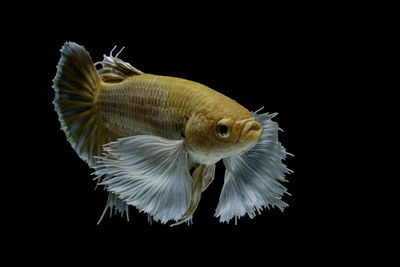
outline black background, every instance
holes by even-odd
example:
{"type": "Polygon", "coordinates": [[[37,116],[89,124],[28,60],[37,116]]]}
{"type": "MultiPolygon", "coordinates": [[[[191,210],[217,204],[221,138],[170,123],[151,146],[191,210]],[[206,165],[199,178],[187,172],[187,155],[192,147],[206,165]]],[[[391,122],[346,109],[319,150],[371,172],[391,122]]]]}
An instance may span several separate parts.
{"type": "MultiPolygon", "coordinates": [[[[120,233],[133,238],[143,234],[181,237],[195,233],[204,239],[208,234],[221,239],[241,237],[267,239],[271,242],[290,236],[294,238],[306,238],[309,232],[313,237],[327,223],[337,218],[327,212],[331,203],[324,195],[329,191],[329,173],[321,169],[316,159],[323,153],[318,147],[327,145],[319,136],[324,130],[322,122],[326,117],[325,109],[319,109],[330,98],[321,93],[320,83],[326,78],[325,70],[321,69],[322,61],[332,59],[322,44],[317,46],[309,33],[287,33],[276,36],[272,40],[263,36],[230,35],[216,40],[200,36],[187,35],[183,38],[177,33],[165,36],[161,33],[151,33],[158,37],[148,38],[83,38],[72,35],[57,39],[45,44],[46,75],[40,78],[44,87],[35,101],[43,115],[40,126],[34,120],[31,128],[40,127],[37,150],[47,154],[39,160],[44,164],[38,167],[47,172],[40,181],[44,187],[44,194],[38,196],[48,207],[42,211],[48,220],[44,223],[55,233],[62,229],[74,229],[95,235],[120,233]],[[214,214],[223,182],[223,164],[218,165],[215,181],[204,194],[190,226],[183,225],[172,228],[155,222],[149,226],[146,214],[141,214],[134,208],[130,209],[131,223],[117,216],[110,219],[106,217],[100,225],[96,225],[105,205],[107,194],[100,189],[94,189],[96,183],[92,180],[91,171],[73,151],[60,128],[52,103],[54,94],[51,86],[60,54],[59,50],[66,39],[83,45],[90,53],[94,61],[99,60],[116,45],[126,47],[120,57],[142,71],[149,73],[180,77],[200,82],[236,100],[250,110],[254,111],[264,106],[264,111],[280,113],[275,119],[284,131],[280,133],[280,141],[293,156],[284,161],[294,173],[287,176],[287,186],[292,196],[284,196],[289,205],[283,214],[277,209],[267,210],[253,219],[246,217],[238,220],[238,224],[220,224],[214,214]]],[[[319,43],[328,42],[320,38],[319,43]]]]}
{"type": "MultiPolygon", "coordinates": [[[[24,244],[30,247],[40,240],[47,244],[46,248],[56,248],[72,242],[67,251],[85,253],[92,249],[105,254],[107,249],[126,249],[134,254],[151,249],[174,252],[172,257],[179,260],[183,251],[194,259],[203,260],[216,256],[223,259],[222,249],[230,259],[243,258],[253,259],[294,255],[291,251],[304,251],[293,260],[316,261],[315,255],[326,255],[325,259],[335,260],[338,254],[353,254],[352,244],[365,238],[355,219],[358,213],[357,202],[352,202],[353,209],[349,210],[349,184],[360,178],[343,171],[350,162],[336,154],[343,144],[342,137],[350,134],[343,117],[353,118],[347,107],[354,104],[355,97],[359,100],[361,88],[356,86],[355,76],[360,63],[363,47],[358,40],[361,31],[358,23],[335,15],[298,13],[292,10],[290,14],[280,13],[270,17],[272,12],[222,19],[215,15],[217,22],[210,21],[206,13],[194,16],[187,14],[182,17],[163,17],[157,20],[133,20],[129,23],[101,19],[72,21],[51,25],[51,20],[42,22],[34,28],[26,28],[24,34],[15,31],[11,40],[18,40],[23,62],[29,63],[27,78],[21,79],[25,85],[18,98],[24,108],[10,124],[22,128],[15,134],[24,150],[9,150],[16,167],[12,167],[19,177],[23,177],[23,193],[15,188],[10,191],[25,198],[15,197],[21,209],[12,211],[22,224],[24,244]],[[264,111],[280,113],[275,119],[284,131],[280,133],[280,141],[294,157],[289,157],[284,163],[295,172],[288,176],[286,185],[291,195],[283,198],[290,205],[283,213],[276,209],[266,210],[252,220],[247,217],[239,219],[237,224],[220,224],[214,214],[223,182],[224,167],[219,163],[214,182],[202,195],[202,199],[193,219],[193,225],[172,227],[154,222],[150,226],[145,215],[130,207],[130,223],[118,217],[105,218],[100,225],[96,224],[104,208],[107,195],[99,187],[96,191],[91,171],[71,148],[62,132],[52,103],[54,96],[52,84],[60,54],[59,50],[65,41],[73,41],[86,47],[95,62],[117,45],[126,47],[120,57],[143,72],[185,78],[202,83],[234,99],[253,112],[264,105],[264,111]],[[25,158],[24,165],[19,164],[21,155],[25,158]]],[[[54,250],[64,256],[65,250],[54,250]]]]}

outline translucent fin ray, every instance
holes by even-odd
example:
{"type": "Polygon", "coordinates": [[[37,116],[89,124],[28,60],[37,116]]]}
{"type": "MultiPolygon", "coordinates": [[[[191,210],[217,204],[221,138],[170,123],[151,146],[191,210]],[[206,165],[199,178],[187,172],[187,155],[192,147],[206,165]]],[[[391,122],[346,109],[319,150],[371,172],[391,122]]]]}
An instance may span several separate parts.
{"type": "Polygon", "coordinates": [[[98,157],[95,174],[108,191],[112,192],[117,195],[119,199],[130,205],[134,206],[141,211],[150,214],[157,221],[165,223],[171,220],[178,221],[184,214],[188,208],[191,197],[192,180],[188,168],[188,162],[185,144],[183,140],[170,140],[155,136],[142,135],[138,135],[116,140],[104,146],[105,153],[100,157],[98,157]]]}
{"type": "Polygon", "coordinates": [[[122,81],[129,77],[136,75],[145,74],[131,65],[129,63],[125,62],[118,58],[119,55],[125,47],[123,47],[114,57],[113,54],[114,49],[115,51],[116,45],[111,51],[109,56],[104,55],[103,60],[95,63],[95,65],[99,65],[103,66],[97,71],[99,75],[104,82],[117,83],[122,81]]]}
{"type": "Polygon", "coordinates": [[[125,215],[128,222],[129,222],[129,218],[128,205],[118,198],[115,194],[111,193],[109,193],[107,203],[103,212],[98,222],[96,223],[99,225],[104,217],[108,209],[110,213],[110,217],[117,214],[118,212],[122,217],[125,215]]]}
{"type": "Polygon", "coordinates": [[[191,221],[194,213],[197,208],[200,201],[202,192],[207,188],[214,178],[215,172],[215,164],[211,165],[200,165],[196,168],[192,174],[192,194],[189,206],[182,218],[176,223],[170,226],[175,226],[188,221],[191,221]]]}
{"type": "Polygon", "coordinates": [[[244,154],[227,158],[223,160],[226,169],[223,188],[220,197],[215,216],[220,218],[220,222],[228,222],[233,218],[237,219],[247,214],[251,219],[255,216],[257,211],[259,213],[266,207],[275,206],[282,210],[288,205],[280,199],[287,191],[285,187],[280,183],[285,181],[285,174],[292,172],[282,162],[286,157],[287,153],[278,140],[278,124],[270,119],[277,115],[265,113],[263,114],[253,114],[263,126],[264,132],[260,139],[253,148],[244,154]]]}
{"type": "Polygon", "coordinates": [[[70,144],[80,157],[87,162],[90,166],[94,164],[93,156],[101,155],[102,145],[110,141],[107,133],[107,129],[103,127],[95,112],[93,105],[93,101],[97,90],[100,85],[101,80],[93,64],[91,57],[84,47],[72,42],[66,42],[61,50],[61,58],[58,64],[56,77],[53,81],[53,87],[55,91],[55,98],[53,102],[61,124],[61,128],[65,133],[70,144]],[[92,133],[95,129],[98,133],[92,133]],[[94,136],[98,138],[91,138],[94,136]]]}

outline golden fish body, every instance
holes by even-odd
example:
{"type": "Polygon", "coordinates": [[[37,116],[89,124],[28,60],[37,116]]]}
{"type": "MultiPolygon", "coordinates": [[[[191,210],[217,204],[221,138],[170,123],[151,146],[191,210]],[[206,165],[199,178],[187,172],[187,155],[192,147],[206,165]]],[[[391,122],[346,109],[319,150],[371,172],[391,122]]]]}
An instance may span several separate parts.
{"type": "Polygon", "coordinates": [[[258,124],[249,111],[235,101],[201,84],[184,79],[146,74],[130,77],[119,83],[103,84],[99,89],[94,102],[102,122],[117,138],[142,134],[159,136],[169,139],[178,140],[183,137],[187,137],[188,145],[192,148],[191,153],[198,163],[214,163],[222,158],[233,154],[238,150],[244,150],[257,141],[262,131],[262,127],[258,124]],[[247,128],[247,135],[242,137],[241,143],[234,139],[234,143],[218,140],[217,135],[214,137],[216,122],[229,116],[235,119],[237,126],[234,130],[234,136],[239,136],[244,124],[254,124],[247,128]],[[253,135],[248,134],[251,129],[253,135]]]}
{"type": "Polygon", "coordinates": [[[108,209],[127,214],[129,205],[149,214],[154,219],[164,223],[172,220],[178,223],[190,220],[201,198],[201,194],[210,184],[214,178],[216,162],[222,159],[226,168],[224,184],[216,213],[222,222],[245,215],[252,217],[265,207],[276,206],[282,210],[288,205],[280,199],[287,189],[278,181],[285,181],[284,174],[290,172],[282,162],[287,153],[278,141],[278,125],[271,120],[275,115],[252,113],[235,101],[202,84],[179,78],[145,74],[112,54],[99,63],[102,67],[97,71],[86,49],[74,43],[66,43],[61,50],[61,57],[54,82],[55,96],[54,104],[63,130],[75,151],[94,169],[99,182],[110,194],[103,216],[108,209]]]}

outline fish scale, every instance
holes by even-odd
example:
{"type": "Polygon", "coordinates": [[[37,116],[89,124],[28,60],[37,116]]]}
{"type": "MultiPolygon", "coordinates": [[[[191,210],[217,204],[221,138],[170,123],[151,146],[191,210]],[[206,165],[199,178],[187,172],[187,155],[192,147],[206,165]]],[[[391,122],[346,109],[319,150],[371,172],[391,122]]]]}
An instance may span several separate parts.
{"type": "Polygon", "coordinates": [[[100,115],[109,130],[121,137],[142,134],[149,134],[156,135],[171,139],[180,139],[182,135],[182,131],[186,119],[196,110],[195,106],[204,107],[208,106],[207,100],[200,90],[207,90],[207,86],[192,86],[193,84],[183,79],[147,74],[128,78],[122,82],[117,84],[104,84],[99,88],[96,105],[100,115]],[[196,102],[193,106],[187,105],[192,102],[196,102]]]}

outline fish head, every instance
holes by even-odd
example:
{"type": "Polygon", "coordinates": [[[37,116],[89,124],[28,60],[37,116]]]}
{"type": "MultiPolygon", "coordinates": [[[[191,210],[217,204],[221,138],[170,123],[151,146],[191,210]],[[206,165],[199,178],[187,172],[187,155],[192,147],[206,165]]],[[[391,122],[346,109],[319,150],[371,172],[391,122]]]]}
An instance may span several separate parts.
{"type": "Polygon", "coordinates": [[[187,138],[187,143],[192,157],[197,163],[208,164],[214,163],[224,158],[244,153],[252,148],[260,138],[263,132],[263,127],[252,114],[246,109],[242,107],[235,110],[221,112],[215,111],[207,114],[203,114],[190,118],[185,129],[185,135],[187,138]]]}

